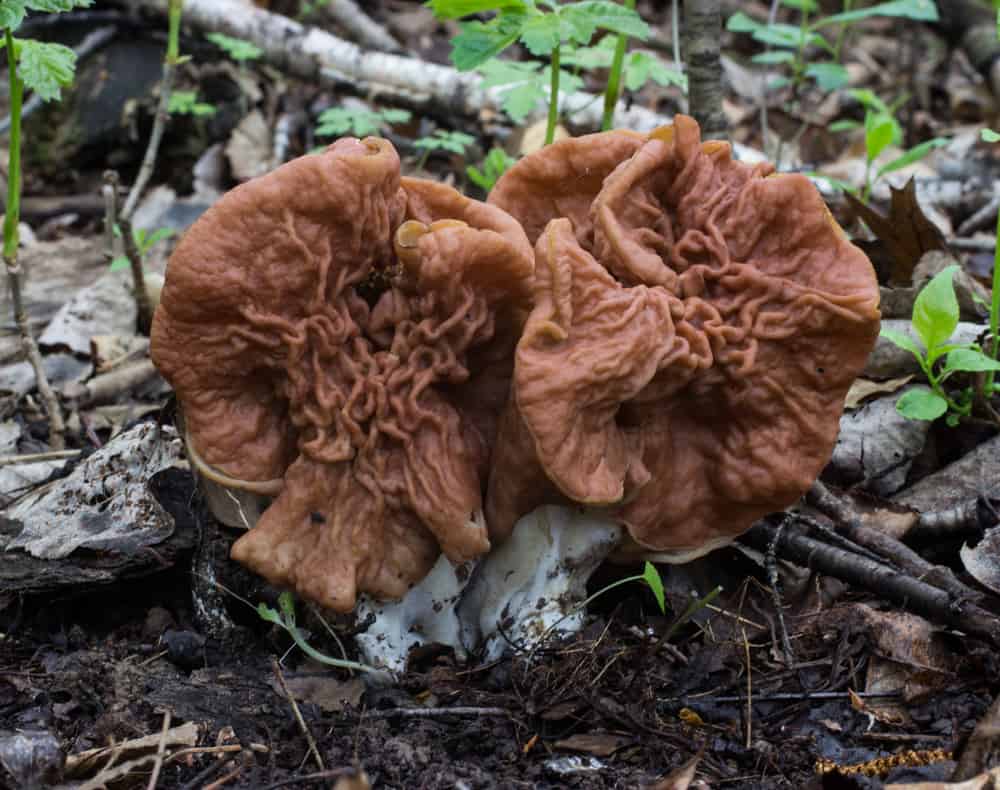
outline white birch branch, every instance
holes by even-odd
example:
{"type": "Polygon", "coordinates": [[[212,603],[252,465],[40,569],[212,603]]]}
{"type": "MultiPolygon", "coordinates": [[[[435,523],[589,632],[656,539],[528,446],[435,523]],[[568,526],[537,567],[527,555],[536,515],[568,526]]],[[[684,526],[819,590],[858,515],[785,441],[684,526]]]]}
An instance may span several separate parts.
{"type": "Polygon", "coordinates": [[[342,27],[361,45],[374,50],[386,52],[400,52],[404,49],[385,28],[365,13],[354,0],[333,0],[322,7],[322,13],[328,19],[342,27]]]}

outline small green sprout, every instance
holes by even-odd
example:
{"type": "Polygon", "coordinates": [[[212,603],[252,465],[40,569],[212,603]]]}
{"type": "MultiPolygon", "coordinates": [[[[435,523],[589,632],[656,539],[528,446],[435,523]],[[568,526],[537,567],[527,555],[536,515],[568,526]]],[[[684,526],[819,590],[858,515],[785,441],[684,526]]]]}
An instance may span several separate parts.
{"type": "MultiPolygon", "coordinates": [[[[134,243],[141,259],[145,258],[155,245],[175,235],[176,231],[170,228],[160,228],[151,232],[141,228],[133,228],[132,233],[134,243]]],[[[117,271],[129,267],[129,260],[125,255],[114,258],[110,265],[110,271],[117,271]]],[[[116,237],[121,237],[121,228],[116,224],[113,231],[116,237]]]]}
{"type": "Polygon", "coordinates": [[[215,32],[206,34],[206,39],[222,49],[231,59],[240,63],[260,59],[264,53],[263,49],[248,41],[220,33],[215,32]]]}
{"type": "MultiPolygon", "coordinates": [[[[920,292],[913,305],[912,325],[924,347],[905,334],[883,327],[880,334],[899,347],[912,353],[931,386],[931,391],[919,389],[910,390],[897,400],[897,410],[909,419],[933,421],[946,414],[948,425],[956,425],[960,419],[971,415],[974,396],[972,388],[965,388],[954,396],[945,389],[945,383],[954,373],[963,372],[995,374],[1000,368],[1000,362],[985,353],[977,343],[962,344],[948,343],[959,322],[959,307],[953,284],[953,278],[959,267],[951,266],[938,273],[920,292]]],[[[989,398],[997,389],[990,376],[985,384],[983,394],[989,398]]]]}
{"type": "Polygon", "coordinates": [[[320,136],[342,136],[348,134],[359,137],[379,134],[387,126],[397,123],[404,123],[410,120],[411,112],[401,109],[386,109],[374,110],[350,107],[335,107],[323,111],[317,119],[319,124],[316,129],[316,134],[320,136]]]}
{"type": "Polygon", "coordinates": [[[490,191],[502,175],[516,162],[515,158],[507,154],[505,150],[499,147],[493,147],[483,161],[481,170],[473,165],[467,166],[466,173],[469,179],[486,192],[490,191]]]}
{"type": "Polygon", "coordinates": [[[214,115],[216,111],[215,105],[204,102],[199,102],[195,91],[173,91],[170,96],[168,107],[168,112],[172,114],[202,117],[214,115]]]}

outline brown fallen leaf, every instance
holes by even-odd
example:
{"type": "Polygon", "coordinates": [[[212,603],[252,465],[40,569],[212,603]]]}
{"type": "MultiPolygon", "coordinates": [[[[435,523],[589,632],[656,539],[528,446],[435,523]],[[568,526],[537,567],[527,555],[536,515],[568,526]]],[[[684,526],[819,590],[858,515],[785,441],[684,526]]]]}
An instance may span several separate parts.
{"type": "Polygon", "coordinates": [[[654,784],[649,786],[649,790],[688,790],[695,778],[696,770],[704,751],[704,745],[698,753],[687,762],[660,779],[654,784]]]}
{"type": "Polygon", "coordinates": [[[866,379],[857,379],[850,387],[845,403],[845,409],[855,409],[871,396],[893,393],[900,389],[913,379],[913,374],[884,381],[877,381],[866,379]]]}
{"type": "Polygon", "coordinates": [[[888,280],[891,285],[910,286],[913,276],[913,271],[923,254],[930,250],[947,250],[945,239],[938,228],[926,217],[916,198],[915,183],[912,177],[901,190],[890,186],[891,200],[888,215],[884,216],[850,194],[845,193],[848,204],[862,218],[886,249],[891,261],[891,270],[888,274],[888,280]]]}

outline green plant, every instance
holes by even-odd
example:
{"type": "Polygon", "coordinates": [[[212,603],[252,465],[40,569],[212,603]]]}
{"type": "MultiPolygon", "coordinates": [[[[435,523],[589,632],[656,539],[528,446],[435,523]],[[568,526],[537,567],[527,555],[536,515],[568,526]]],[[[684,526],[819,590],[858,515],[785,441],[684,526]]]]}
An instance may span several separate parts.
{"type": "Polygon", "coordinates": [[[880,166],[872,178],[872,169],[876,160],[890,144],[900,145],[903,135],[902,129],[894,114],[906,100],[905,95],[889,105],[868,89],[851,90],[850,94],[865,108],[864,123],[847,119],[830,124],[829,129],[833,132],[854,130],[863,127],[865,136],[866,158],[865,179],[861,199],[867,203],[874,184],[885,175],[903,168],[922,159],[934,149],[949,143],[948,138],[936,137],[914,146],[889,162],[880,166]]]}
{"type": "Polygon", "coordinates": [[[317,119],[319,124],[315,131],[318,136],[341,136],[349,133],[359,138],[379,133],[385,126],[396,123],[403,123],[410,120],[411,112],[401,109],[385,109],[373,110],[351,107],[335,107],[323,111],[317,119]]]}
{"type": "Polygon", "coordinates": [[[220,48],[232,59],[240,63],[259,59],[263,54],[263,50],[254,44],[242,39],[225,35],[221,33],[214,32],[206,34],[206,39],[220,48]]]}
{"type": "Polygon", "coordinates": [[[287,591],[280,594],[278,611],[262,603],[258,604],[256,611],[261,619],[278,626],[287,632],[294,642],[307,656],[320,663],[334,667],[368,673],[380,673],[380,670],[365,664],[344,659],[333,658],[313,648],[308,642],[306,637],[296,624],[295,604],[293,595],[287,591]]]}
{"type": "MultiPolygon", "coordinates": [[[[970,386],[955,393],[950,393],[944,386],[952,375],[959,372],[985,373],[979,394],[987,399],[1000,390],[995,383],[995,374],[1000,368],[997,358],[997,317],[1000,312],[1000,292],[994,287],[990,317],[992,341],[989,353],[985,353],[977,343],[955,344],[948,342],[959,322],[959,308],[952,279],[958,267],[951,266],[938,273],[919,293],[914,303],[912,318],[913,328],[923,344],[923,348],[908,335],[885,328],[880,333],[894,344],[914,354],[932,390],[912,389],[898,399],[897,410],[909,419],[934,420],[946,414],[948,423],[955,426],[961,418],[971,415],[976,392],[970,386]]],[[[994,285],[999,279],[994,271],[994,285]]]]}
{"type": "MultiPolygon", "coordinates": [[[[160,228],[154,231],[150,232],[140,228],[132,228],[132,235],[135,248],[141,259],[145,258],[156,244],[175,235],[176,231],[169,228],[160,228]]],[[[114,271],[126,268],[131,264],[127,256],[123,255],[113,259],[109,268],[114,271]]],[[[121,227],[116,225],[114,229],[115,236],[121,238],[121,227]]]]}
{"type": "Polygon", "coordinates": [[[57,449],[63,448],[65,427],[59,403],[45,373],[40,353],[30,331],[21,290],[21,271],[18,261],[20,202],[22,183],[21,156],[21,134],[24,91],[31,90],[44,101],[59,99],[62,88],[72,83],[75,70],[76,55],[71,49],[59,44],[15,37],[14,32],[20,27],[28,11],[57,13],[91,5],[91,0],[0,0],[0,27],[3,31],[3,45],[7,53],[9,94],[9,154],[7,174],[7,201],[3,224],[3,256],[7,271],[15,322],[19,331],[22,346],[35,374],[37,387],[49,419],[51,445],[57,449]]]}
{"type": "MultiPolygon", "coordinates": [[[[564,45],[587,46],[598,29],[624,36],[645,39],[649,34],[648,28],[633,7],[623,6],[609,0],[585,0],[564,5],[548,0],[428,0],[427,4],[440,19],[457,19],[476,13],[495,12],[490,20],[462,22],[460,32],[453,40],[451,58],[456,67],[463,71],[478,69],[485,76],[483,87],[504,87],[502,101],[504,109],[516,120],[523,119],[547,93],[549,105],[545,142],[553,142],[559,113],[559,91],[570,92],[580,87],[580,78],[562,69],[561,60],[564,45]],[[522,43],[534,57],[549,57],[547,67],[538,61],[521,62],[497,61],[496,57],[516,42],[522,43]]],[[[608,79],[607,91],[613,90],[617,99],[618,76],[608,79]]]]}
{"type": "Polygon", "coordinates": [[[197,101],[197,91],[172,91],[168,103],[168,110],[169,114],[188,115],[196,117],[213,116],[217,109],[213,104],[197,101]]]}
{"type": "Polygon", "coordinates": [[[431,152],[436,151],[446,151],[460,155],[464,155],[467,148],[475,142],[475,137],[463,132],[451,130],[442,130],[438,129],[431,135],[414,140],[413,147],[424,151],[418,163],[418,168],[423,168],[431,152]]]}
{"type": "Polygon", "coordinates": [[[475,166],[471,165],[467,166],[466,171],[467,177],[474,183],[488,193],[503,173],[513,165],[517,160],[500,147],[493,147],[483,161],[481,170],[475,166]]]}

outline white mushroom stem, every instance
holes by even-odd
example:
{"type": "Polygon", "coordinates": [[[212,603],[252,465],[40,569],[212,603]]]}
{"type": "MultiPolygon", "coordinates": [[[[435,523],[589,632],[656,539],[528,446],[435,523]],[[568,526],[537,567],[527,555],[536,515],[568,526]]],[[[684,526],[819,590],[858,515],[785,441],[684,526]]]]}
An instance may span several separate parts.
{"type": "Polygon", "coordinates": [[[486,661],[493,660],[514,647],[530,650],[549,636],[576,633],[583,625],[585,614],[580,605],[587,599],[586,584],[590,576],[621,541],[623,528],[602,513],[564,506],[543,506],[520,519],[510,537],[480,562],[459,605],[459,615],[463,628],[463,639],[466,645],[483,645],[486,661]]]}
{"type": "Polygon", "coordinates": [[[378,601],[361,594],[355,611],[358,624],[373,617],[373,621],[356,637],[357,645],[365,663],[397,673],[405,670],[408,654],[413,647],[431,643],[437,643],[453,647],[460,658],[465,658],[457,607],[472,571],[472,562],[454,565],[442,554],[427,576],[410,590],[401,601],[378,601]]]}

